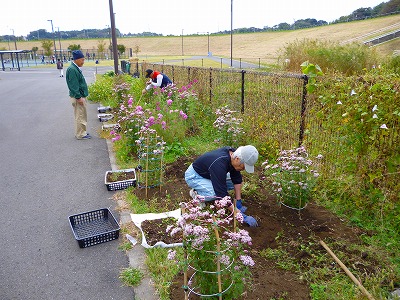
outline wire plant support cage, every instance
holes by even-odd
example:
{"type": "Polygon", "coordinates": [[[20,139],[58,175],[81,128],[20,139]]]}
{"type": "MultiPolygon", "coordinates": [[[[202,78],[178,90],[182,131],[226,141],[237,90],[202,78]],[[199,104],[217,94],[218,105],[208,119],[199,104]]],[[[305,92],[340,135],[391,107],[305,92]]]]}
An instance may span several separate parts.
{"type": "Polygon", "coordinates": [[[140,137],[137,141],[139,147],[138,152],[139,164],[137,168],[138,170],[138,188],[146,188],[146,198],[148,195],[148,189],[151,188],[159,187],[161,193],[161,187],[163,183],[164,169],[165,169],[163,156],[164,154],[164,146],[165,144],[162,138],[158,136],[156,132],[152,130],[148,130],[141,133],[140,137]]]}
{"type": "MultiPolygon", "coordinates": [[[[207,248],[195,249],[193,246],[191,250],[188,250],[188,243],[190,243],[190,238],[183,233],[184,256],[185,258],[184,282],[182,287],[185,295],[184,299],[188,300],[191,294],[193,294],[202,298],[209,298],[222,300],[224,296],[234,285],[234,279],[232,275],[235,265],[239,262],[235,262],[235,258],[230,255],[234,250],[231,245],[227,245],[222,242],[220,235],[220,231],[224,226],[220,227],[215,215],[211,213],[212,224],[210,227],[210,231],[212,231],[215,238],[215,242],[214,249],[207,248]],[[215,269],[211,270],[207,270],[193,264],[196,263],[196,258],[190,256],[191,251],[201,252],[203,258],[207,257],[215,262],[215,269]],[[210,289],[207,293],[201,291],[201,284],[195,280],[202,277],[208,278],[208,279],[218,285],[211,291],[210,289]],[[225,255],[229,257],[229,263],[221,263],[221,257],[225,255]]],[[[188,207],[182,203],[181,205],[182,215],[188,211],[188,207]]],[[[236,222],[233,222],[232,232],[236,232],[236,222]]],[[[236,213],[232,212],[227,218],[236,217],[236,213]]],[[[236,201],[234,201],[234,205],[236,208],[236,201]]]]}

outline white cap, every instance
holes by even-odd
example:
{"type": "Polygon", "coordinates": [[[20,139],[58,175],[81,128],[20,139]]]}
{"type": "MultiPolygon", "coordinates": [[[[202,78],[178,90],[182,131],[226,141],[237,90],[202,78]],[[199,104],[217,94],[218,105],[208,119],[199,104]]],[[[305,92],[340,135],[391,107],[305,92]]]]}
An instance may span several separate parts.
{"type": "Polygon", "coordinates": [[[254,166],[258,159],[258,151],[254,146],[250,145],[245,145],[247,146],[242,146],[237,149],[234,153],[234,157],[239,157],[242,162],[244,163],[245,169],[248,173],[253,173],[254,171],[254,166]]]}

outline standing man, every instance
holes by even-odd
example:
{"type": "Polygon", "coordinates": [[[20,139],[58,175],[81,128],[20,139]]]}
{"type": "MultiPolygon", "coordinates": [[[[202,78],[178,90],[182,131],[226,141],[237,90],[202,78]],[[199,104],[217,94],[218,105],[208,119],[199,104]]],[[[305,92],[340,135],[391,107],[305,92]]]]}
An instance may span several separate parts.
{"type": "MultiPolygon", "coordinates": [[[[237,206],[244,218],[244,222],[253,227],[258,226],[257,221],[252,217],[244,214],[246,207],[242,206],[241,194],[242,182],[242,176],[240,172],[245,170],[249,173],[253,173],[255,163],[257,162],[259,153],[255,147],[251,145],[246,145],[238,148],[226,147],[220,148],[206,153],[197,158],[188,168],[185,173],[185,181],[192,190],[190,192],[191,197],[195,199],[205,199],[201,201],[211,201],[229,196],[229,190],[233,190],[237,206]]],[[[229,208],[233,211],[233,205],[229,208]]]]}
{"type": "Polygon", "coordinates": [[[151,79],[145,84],[147,84],[146,88],[142,90],[142,94],[144,94],[149,90],[154,87],[158,87],[162,88],[168,86],[166,85],[172,84],[172,81],[164,74],[160,72],[151,70],[152,69],[148,69],[144,72],[146,73],[145,77],[151,79]]]}
{"type": "Polygon", "coordinates": [[[66,80],[68,87],[72,105],[74,109],[75,125],[75,137],[79,140],[84,140],[92,138],[86,130],[87,124],[87,105],[86,98],[88,95],[88,89],[86,81],[84,77],[80,68],[83,66],[85,58],[83,53],[79,50],[75,50],[72,52],[73,60],[66,72],[66,80]]]}
{"type": "Polygon", "coordinates": [[[59,60],[58,58],[57,63],[57,68],[59,71],[60,77],[63,77],[63,63],[60,58],[59,60]]]}

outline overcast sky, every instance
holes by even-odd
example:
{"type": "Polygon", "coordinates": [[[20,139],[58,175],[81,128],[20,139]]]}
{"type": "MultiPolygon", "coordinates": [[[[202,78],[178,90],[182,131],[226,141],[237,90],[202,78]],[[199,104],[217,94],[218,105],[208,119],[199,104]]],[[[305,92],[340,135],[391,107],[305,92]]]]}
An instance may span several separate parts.
{"type": "MultiPolygon", "coordinates": [[[[215,32],[231,29],[231,0],[113,0],[116,26],[123,34],[132,33],[140,33],[145,31],[159,33],[166,35],[172,34],[177,35],[198,33],[215,32]]],[[[31,32],[40,29],[52,30],[49,20],[53,20],[54,31],[64,31],[88,29],[102,29],[110,25],[110,18],[109,1],[103,0],[57,1],[53,0],[3,0],[0,19],[0,35],[8,35],[25,36],[31,32]]],[[[362,7],[373,7],[388,0],[277,0],[233,0],[233,28],[252,27],[262,28],[266,26],[270,27],[285,22],[291,24],[296,20],[310,18],[331,22],[342,16],[351,14],[355,10],[362,7]]]]}

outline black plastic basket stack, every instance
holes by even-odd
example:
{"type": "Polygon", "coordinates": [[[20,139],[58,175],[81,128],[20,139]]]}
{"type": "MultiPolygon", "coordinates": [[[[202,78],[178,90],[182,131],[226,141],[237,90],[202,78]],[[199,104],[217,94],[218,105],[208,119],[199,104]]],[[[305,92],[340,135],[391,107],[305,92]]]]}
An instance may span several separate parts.
{"type": "Polygon", "coordinates": [[[106,242],[113,240],[118,239],[119,235],[120,227],[118,223],[110,211],[106,207],[101,209],[87,212],[69,216],[70,225],[76,240],[77,240],[80,248],[83,248],[106,242]]]}

